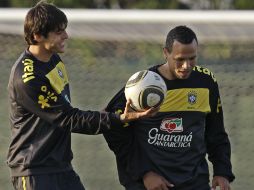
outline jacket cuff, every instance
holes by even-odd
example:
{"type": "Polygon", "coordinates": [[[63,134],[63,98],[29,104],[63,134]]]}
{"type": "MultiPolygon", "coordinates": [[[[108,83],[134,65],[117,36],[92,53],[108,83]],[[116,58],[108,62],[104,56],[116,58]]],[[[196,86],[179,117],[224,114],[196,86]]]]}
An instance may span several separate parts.
{"type": "Polygon", "coordinates": [[[124,127],[122,126],[125,124],[121,122],[123,121],[120,120],[120,115],[118,114],[113,113],[109,113],[110,121],[111,123],[110,128],[124,127]]]}
{"type": "Polygon", "coordinates": [[[221,166],[217,165],[213,167],[214,175],[212,176],[221,176],[227,178],[229,181],[230,182],[234,181],[235,177],[233,173],[232,172],[231,168],[226,169],[225,166],[221,166]]]}

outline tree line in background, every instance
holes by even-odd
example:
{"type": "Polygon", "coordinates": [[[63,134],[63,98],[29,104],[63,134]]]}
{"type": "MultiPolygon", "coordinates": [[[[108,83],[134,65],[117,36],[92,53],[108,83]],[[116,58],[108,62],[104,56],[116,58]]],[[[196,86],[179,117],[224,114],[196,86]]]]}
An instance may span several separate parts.
{"type": "MultiPolygon", "coordinates": [[[[55,4],[59,7],[66,8],[78,8],[99,9],[230,9],[245,10],[249,10],[254,9],[254,1],[246,0],[47,0],[47,2],[51,2],[55,4]]],[[[31,7],[35,5],[39,0],[27,0],[23,1],[17,0],[0,0],[0,7],[31,7]]]]}

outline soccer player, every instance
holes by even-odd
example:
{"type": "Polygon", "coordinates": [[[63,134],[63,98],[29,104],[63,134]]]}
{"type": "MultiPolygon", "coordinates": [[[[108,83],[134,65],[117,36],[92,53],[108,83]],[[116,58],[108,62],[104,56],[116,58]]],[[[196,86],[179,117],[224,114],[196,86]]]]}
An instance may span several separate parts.
{"type": "Polygon", "coordinates": [[[124,113],[120,115],[112,113],[93,111],[83,111],[71,106],[71,102],[68,79],[64,64],[58,54],[64,52],[65,48],[65,41],[68,37],[66,30],[68,21],[65,14],[55,6],[46,2],[41,1],[34,7],[29,10],[26,16],[24,24],[24,31],[25,37],[28,47],[20,56],[14,65],[11,72],[8,86],[11,130],[12,134],[11,141],[8,153],[7,163],[11,170],[12,182],[15,190],[85,190],[78,176],[74,171],[71,162],[73,157],[71,149],[71,132],[90,134],[98,134],[107,131],[112,127],[121,128],[124,123],[134,119],[151,116],[158,111],[156,108],[143,112],[136,113],[131,111],[129,100],[126,105],[124,113]]]}
{"type": "MultiPolygon", "coordinates": [[[[218,185],[221,190],[230,190],[230,184],[234,179],[230,158],[231,153],[230,142],[223,123],[223,114],[217,81],[212,72],[206,68],[197,65],[198,40],[195,33],[189,28],[185,26],[178,26],[169,31],[163,51],[166,63],[154,66],[149,69],[161,75],[165,81],[167,86],[167,96],[158,113],[153,117],[127,123],[132,127],[108,131],[104,136],[107,141],[110,148],[115,152],[120,183],[128,190],[193,190],[206,190],[215,189],[218,185]],[[213,176],[212,183],[209,185],[209,177],[208,164],[206,160],[206,153],[213,166],[213,176]]],[[[123,88],[109,103],[106,110],[122,113],[126,102],[123,88]]]]}

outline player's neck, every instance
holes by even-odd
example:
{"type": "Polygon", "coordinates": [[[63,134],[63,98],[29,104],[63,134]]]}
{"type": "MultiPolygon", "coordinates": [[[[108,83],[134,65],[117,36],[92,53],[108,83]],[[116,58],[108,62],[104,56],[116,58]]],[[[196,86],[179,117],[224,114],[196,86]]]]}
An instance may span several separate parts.
{"type": "Polygon", "coordinates": [[[44,48],[41,47],[37,45],[30,45],[28,49],[31,54],[39,60],[43,62],[48,62],[50,59],[53,53],[48,51],[44,48]]]}
{"type": "Polygon", "coordinates": [[[170,69],[168,63],[166,63],[162,65],[158,68],[158,70],[163,77],[169,80],[174,80],[175,78],[170,71],[170,69]]]}

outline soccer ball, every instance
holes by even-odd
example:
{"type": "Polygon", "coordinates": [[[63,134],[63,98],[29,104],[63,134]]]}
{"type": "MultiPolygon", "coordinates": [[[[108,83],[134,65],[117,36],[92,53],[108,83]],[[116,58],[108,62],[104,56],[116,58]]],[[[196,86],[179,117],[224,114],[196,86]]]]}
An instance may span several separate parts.
{"type": "Polygon", "coordinates": [[[160,75],[152,71],[145,70],[134,73],[130,78],[129,78],[125,86],[125,95],[126,99],[131,99],[132,103],[131,102],[131,107],[136,111],[143,111],[148,109],[152,107],[156,107],[162,104],[166,95],[167,89],[166,85],[164,81],[160,75]]]}

